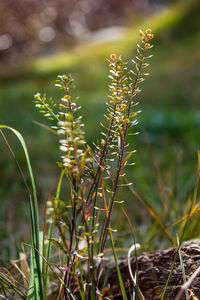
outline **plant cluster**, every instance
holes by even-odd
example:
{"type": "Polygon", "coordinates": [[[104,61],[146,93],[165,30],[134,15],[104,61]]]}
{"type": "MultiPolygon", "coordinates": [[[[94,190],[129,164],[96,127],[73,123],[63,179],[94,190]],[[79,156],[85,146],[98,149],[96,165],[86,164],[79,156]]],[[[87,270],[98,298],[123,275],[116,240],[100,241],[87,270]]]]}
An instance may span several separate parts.
{"type": "Polygon", "coordinates": [[[145,33],[140,31],[141,41],[137,46],[137,52],[136,61],[132,60],[133,68],[129,71],[126,64],[119,55],[112,54],[108,60],[110,73],[109,95],[106,102],[107,110],[105,117],[106,121],[101,124],[103,128],[102,138],[90,147],[85,140],[84,125],[81,118],[78,114],[81,108],[78,104],[78,99],[73,96],[74,85],[72,76],[61,75],[57,77],[56,87],[60,89],[63,95],[59,104],[43,95],[36,93],[34,101],[37,108],[51,124],[51,129],[59,138],[59,146],[61,153],[61,160],[57,163],[60,170],[60,175],[55,198],[48,200],[46,204],[43,232],[43,237],[39,233],[37,207],[35,202],[30,201],[32,213],[32,227],[33,239],[31,255],[32,269],[31,267],[32,280],[29,284],[28,294],[30,298],[32,288],[34,292],[34,299],[46,299],[50,288],[49,275],[55,273],[55,267],[59,271],[57,275],[59,282],[59,287],[57,293],[57,299],[102,299],[109,289],[108,285],[100,286],[101,266],[105,248],[109,237],[112,247],[117,269],[119,281],[123,297],[127,299],[117,260],[112,233],[111,220],[114,205],[117,201],[117,193],[119,186],[123,185],[120,178],[125,175],[124,169],[135,151],[129,150],[127,142],[127,136],[137,134],[134,128],[137,123],[137,116],[140,111],[137,110],[138,101],[136,96],[140,93],[140,85],[148,74],[144,71],[149,65],[147,61],[152,55],[147,54],[153,46],[149,43],[154,36],[148,28],[145,33]],[[60,258],[60,263],[53,264],[51,260],[52,246],[56,248],[60,258]],[[53,237],[56,227],[59,233],[58,238],[53,237]],[[67,194],[61,191],[66,188],[67,181],[67,194]]]}

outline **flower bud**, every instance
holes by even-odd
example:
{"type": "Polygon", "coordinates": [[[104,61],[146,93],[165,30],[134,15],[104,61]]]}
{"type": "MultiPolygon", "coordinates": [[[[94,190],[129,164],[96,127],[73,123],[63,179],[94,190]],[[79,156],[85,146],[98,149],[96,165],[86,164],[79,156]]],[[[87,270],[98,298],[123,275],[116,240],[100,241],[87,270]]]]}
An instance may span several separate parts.
{"type": "Polygon", "coordinates": [[[143,42],[147,42],[147,37],[143,36],[142,39],[143,42]]]}
{"type": "Polygon", "coordinates": [[[131,121],[127,118],[127,119],[124,120],[124,123],[127,124],[131,121]]]}
{"type": "Polygon", "coordinates": [[[148,43],[145,44],[145,49],[149,49],[150,48],[150,44],[148,43]]]}
{"type": "Polygon", "coordinates": [[[140,37],[141,36],[145,35],[144,34],[142,30],[139,30],[140,37]]]}
{"type": "Polygon", "coordinates": [[[117,58],[116,54],[111,54],[110,57],[112,60],[116,60],[117,58]]]}
{"type": "Polygon", "coordinates": [[[122,104],[121,107],[122,111],[123,110],[128,106],[126,104],[122,104]]]}
{"type": "Polygon", "coordinates": [[[146,32],[146,34],[149,34],[153,31],[151,29],[147,29],[146,32]]]}
{"type": "Polygon", "coordinates": [[[101,141],[101,145],[104,146],[105,144],[105,140],[103,138],[101,141]]]}
{"type": "Polygon", "coordinates": [[[64,98],[68,100],[72,97],[69,95],[65,95],[64,98]]]}

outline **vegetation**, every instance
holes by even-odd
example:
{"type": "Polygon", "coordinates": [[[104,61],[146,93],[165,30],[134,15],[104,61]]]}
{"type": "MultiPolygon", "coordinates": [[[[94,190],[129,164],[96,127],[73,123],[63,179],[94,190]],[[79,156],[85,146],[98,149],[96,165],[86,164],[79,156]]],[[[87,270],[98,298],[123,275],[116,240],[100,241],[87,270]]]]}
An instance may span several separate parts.
{"type": "MultiPolygon", "coordinates": [[[[129,212],[128,217],[133,225],[136,240],[141,242],[144,249],[153,249],[166,247],[166,245],[176,244],[176,234],[185,239],[190,239],[197,236],[199,231],[199,207],[197,199],[198,192],[199,172],[196,180],[194,175],[196,170],[196,153],[198,148],[199,132],[199,114],[197,108],[199,91],[198,82],[198,72],[196,66],[199,56],[195,49],[198,48],[199,35],[196,25],[198,1],[191,1],[190,4],[183,3],[173,7],[148,21],[157,34],[155,40],[156,48],[152,59],[153,65],[151,69],[152,77],[145,83],[139,108],[145,112],[138,116],[141,125],[134,124],[134,128],[142,132],[137,138],[127,137],[130,144],[130,149],[139,149],[139,153],[134,153],[135,169],[127,167],[126,185],[130,178],[135,182],[124,195],[120,188],[118,192],[117,201],[125,200],[124,206],[129,212]],[[190,220],[184,228],[187,217],[191,216],[190,220]],[[192,10],[193,22],[189,22],[192,10]],[[189,28],[184,24],[190,24],[189,28]]],[[[57,157],[57,135],[52,136],[41,127],[31,123],[32,119],[42,122],[36,114],[32,114],[29,100],[36,89],[47,90],[47,95],[52,95],[54,99],[60,97],[61,91],[55,92],[51,86],[49,78],[53,78],[58,71],[68,70],[74,74],[75,80],[80,86],[80,100],[76,100],[83,106],[82,113],[88,117],[84,120],[86,124],[86,134],[84,138],[90,146],[100,130],[100,120],[105,111],[101,103],[106,94],[103,90],[108,82],[104,73],[105,66],[102,62],[111,50],[129,55],[134,52],[133,43],[135,33],[135,29],[129,29],[120,44],[112,43],[87,47],[83,46],[79,47],[72,53],[66,53],[55,55],[54,59],[47,58],[37,59],[29,65],[19,80],[12,79],[4,80],[0,86],[3,101],[1,104],[2,120],[7,124],[21,130],[26,138],[34,166],[36,180],[39,192],[39,200],[47,197],[46,193],[52,184],[52,178],[59,176],[58,168],[54,167],[54,162],[57,157]],[[94,111],[98,111],[94,118],[94,111]]],[[[1,259],[4,263],[11,257],[16,257],[21,250],[21,246],[16,241],[12,219],[13,211],[21,218],[22,212],[28,220],[27,208],[16,205],[22,198],[23,185],[16,183],[10,187],[10,183],[15,181],[16,173],[1,143],[2,155],[5,159],[1,163],[1,175],[2,188],[1,192],[2,206],[2,211],[7,211],[10,217],[1,233],[3,244],[1,259]],[[8,205],[7,199],[12,198],[8,205]]],[[[114,229],[119,222],[119,232],[108,231],[114,236],[116,249],[122,246],[127,249],[131,244],[130,229],[125,221],[127,213],[122,217],[119,202],[112,217],[112,225],[114,229]]],[[[66,224],[68,216],[65,212],[60,201],[59,211],[54,211],[55,205],[54,201],[48,195],[45,220],[65,218],[66,239],[72,234],[66,224]]],[[[48,265],[48,250],[43,255],[43,263],[39,262],[39,257],[42,251],[32,253],[31,265],[37,265],[37,270],[45,275],[47,271],[54,277],[54,273],[50,271],[52,265],[48,265]]],[[[50,238],[51,244],[57,249],[57,253],[64,252],[70,261],[69,253],[63,241],[50,238]]],[[[84,167],[89,168],[91,161],[91,155],[101,155],[94,152],[93,146],[85,148],[84,167]]],[[[12,147],[23,170],[25,165],[21,152],[17,144],[12,147]]],[[[102,187],[101,173],[97,163],[94,167],[93,174],[99,173],[98,184],[102,187]]],[[[42,240],[40,235],[33,238],[32,243],[36,249],[41,249],[37,242],[42,240]]],[[[59,182],[68,176],[69,184],[73,185],[73,179],[68,175],[63,173],[59,182]]],[[[38,105],[45,105],[41,101],[49,102],[38,95],[36,100],[38,105]]],[[[106,145],[106,139],[97,142],[97,146],[101,149],[106,145]]],[[[54,193],[60,195],[59,199],[63,199],[65,193],[61,190],[57,189],[54,193]]],[[[74,257],[79,267],[86,263],[74,257]]],[[[91,278],[99,271],[95,269],[89,272],[91,278]]],[[[94,258],[100,260],[95,251],[98,245],[94,245],[94,258]]],[[[86,222],[80,234],[87,233],[86,222]]],[[[63,223],[57,224],[61,234],[63,229],[63,223]]],[[[4,286],[9,287],[9,279],[4,279],[4,286]]],[[[102,233],[100,244],[106,239],[105,233],[102,233]]],[[[105,181],[104,190],[108,189],[110,184],[105,181]]],[[[72,80],[62,76],[60,85],[65,80],[72,80]]],[[[76,90],[72,92],[74,99],[78,96],[76,90]]],[[[13,138],[9,134],[9,141],[13,146],[13,138]]],[[[66,280],[70,282],[74,269],[66,280]]],[[[60,118],[61,114],[55,113],[56,118],[60,118]]],[[[89,294],[96,289],[86,290],[89,294]]],[[[62,183],[63,189],[70,190],[62,183]]],[[[80,222],[81,210],[79,205],[80,210],[78,220],[80,222]]],[[[91,231],[94,224],[89,222],[91,231]]],[[[129,71],[131,67],[129,63],[126,67],[129,71]]],[[[33,215],[32,220],[37,219],[37,215],[33,215]]],[[[87,256],[88,247],[83,255],[87,256]]],[[[5,222],[6,213],[1,222],[5,222]]],[[[102,201],[103,210],[106,202],[102,201]]],[[[80,178],[75,180],[80,184],[80,178]]],[[[90,280],[87,276],[83,280],[90,280]]],[[[92,288],[96,285],[95,279],[92,288]]],[[[79,177],[88,175],[84,173],[79,177]]],[[[44,283],[38,283],[41,287],[44,283]]],[[[73,207],[64,208],[69,210],[73,207]]]]}
{"type": "MultiPolygon", "coordinates": [[[[144,23],[148,22],[156,33],[156,47],[150,70],[153,75],[144,84],[140,109],[146,114],[140,114],[137,128],[141,133],[134,141],[130,140],[131,146],[139,150],[135,155],[136,164],[134,174],[127,169],[127,176],[133,180],[138,192],[158,214],[162,213],[161,219],[165,219],[166,224],[171,222],[163,212],[162,207],[162,202],[157,184],[158,180],[155,164],[159,172],[163,187],[170,199],[176,199],[175,204],[180,207],[179,203],[185,203],[192,190],[195,183],[196,155],[199,144],[199,113],[198,109],[199,89],[198,71],[197,66],[199,58],[198,47],[199,49],[198,12],[199,1],[182,2],[171,7],[150,18],[144,20],[140,27],[144,28],[144,23]]],[[[33,167],[35,171],[39,195],[39,199],[44,199],[48,190],[57,171],[53,163],[57,156],[56,150],[57,148],[56,139],[32,122],[33,120],[42,121],[33,110],[31,101],[33,93],[39,89],[57,100],[61,95],[52,88],[52,82],[58,73],[72,73],[78,86],[83,115],[88,116],[85,120],[86,132],[86,140],[90,143],[95,140],[100,129],[99,123],[105,111],[102,99],[106,97],[107,80],[105,58],[113,51],[131,57],[135,51],[133,44],[137,35],[135,31],[139,24],[135,24],[127,30],[123,39],[116,43],[108,43],[101,45],[87,45],[78,47],[71,52],[56,54],[50,57],[42,57],[29,63],[20,75],[13,72],[10,78],[5,73],[0,85],[1,100],[0,104],[1,116],[1,123],[8,124],[23,133],[31,153],[33,167]],[[46,147],[46,152],[42,151],[46,147]]],[[[22,183],[16,183],[15,179],[18,175],[5,152],[5,148],[1,144],[1,171],[0,175],[1,183],[1,216],[0,220],[2,248],[0,257],[1,261],[6,261],[9,256],[16,257],[18,245],[19,233],[24,231],[21,215],[28,217],[22,197],[23,193],[22,183]],[[13,222],[18,224],[16,232],[13,222]]],[[[136,215],[137,224],[143,224],[143,213],[133,199],[136,208],[131,208],[131,215],[136,215]]],[[[23,159],[16,143],[15,153],[22,164],[23,159]]],[[[148,219],[146,228],[152,225],[152,220],[148,219]]],[[[177,209],[176,217],[181,217],[182,213],[177,209]]],[[[132,199],[132,195],[127,193],[127,199],[132,199]]],[[[8,136],[12,145],[12,136],[8,136]]],[[[154,243],[150,248],[157,247],[154,243]]]]}
{"type": "MultiPolygon", "coordinates": [[[[112,53],[109,62],[111,82],[109,86],[110,93],[107,104],[106,124],[102,124],[104,131],[102,132],[103,138],[95,144],[94,152],[85,140],[82,119],[77,113],[81,108],[77,106],[78,98],[74,98],[72,93],[75,88],[71,76],[59,75],[56,81],[56,86],[64,93],[58,106],[51,98],[47,99],[45,94],[36,93],[34,102],[36,106],[46,119],[54,123],[51,127],[47,128],[59,137],[62,162],[57,163],[60,169],[60,175],[55,198],[49,199],[46,203],[42,236],[40,236],[36,189],[26,146],[22,137],[16,130],[2,125],[1,128],[8,128],[16,134],[22,144],[25,154],[31,180],[32,192],[25,181],[30,197],[31,225],[32,244],[30,266],[31,278],[22,273],[29,284],[27,298],[38,299],[47,299],[49,288],[48,280],[49,276],[48,269],[53,266],[50,262],[52,244],[57,248],[57,253],[61,252],[63,256],[61,263],[53,265],[62,273],[58,276],[60,283],[57,299],[76,299],[76,295],[82,299],[95,299],[103,296],[108,289],[105,281],[105,287],[99,287],[101,264],[108,236],[109,234],[117,268],[118,276],[123,298],[127,299],[120,271],[118,266],[111,225],[111,218],[114,206],[117,202],[117,190],[122,185],[120,177],[125,175],[122,171],[135,151],[128,151],[127,136],[136,133],[132,130],[137,123],[136,115],[141,111],[136,111],[137,101],[137,96],[141,91],[139,87],[145,76],[150,75],[144,71],[149,65],[146,61],[153,56],[147,53],[152,46],[149,41],[154,38],[150,28],[144,33],[140,30],[141,44],[137,45],[138,56],[133,60],[134,68],[127,72],[127,65],[121,58],[112,53]],[[68,183],[66,191],[61,198],[61,189],[66,179],[68,183]],[[53,234],[55,224],[58,228],[59,236],[54,239],[53,234]]],[[[9,278],[2,274],[1,282],[3,294],[9,296],[12,292],[12,286],[8,285],[9,278]]],[[[23,298],[19,289],[13,291],[23,298]]],[[[13,153],[5,137],[2,133],[8,148],[13,153]]]]}

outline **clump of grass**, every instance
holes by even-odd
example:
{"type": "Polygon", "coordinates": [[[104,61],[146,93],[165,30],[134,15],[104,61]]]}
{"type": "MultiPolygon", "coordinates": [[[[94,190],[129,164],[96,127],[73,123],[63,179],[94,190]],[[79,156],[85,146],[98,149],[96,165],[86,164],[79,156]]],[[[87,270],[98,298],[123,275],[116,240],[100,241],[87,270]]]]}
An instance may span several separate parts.
{"type": "MultiPolygon", "coordinates": [[[[134,127],[137,123],[138,105],[137,96],[140,92],[140,85],[148,74],[144,69],[150,65],[146,62],[153,55],[148,55],[149,50],[153,47],[150,43],[153,35],[148,28],[145,33],[140,30],[141,42],[137,46],[138,55],[133,63],[133,70],[127,71],[127,63],[119,56],[112,54],[108,60],[110,72],[109,96],[106,103],[107,107],[106,121],[101,124],[103,128],[102,137],[93,146],[89,146],[85,139],[84,125],[81,116],[77,113],[82,109],[78,104],[78,98],[74,98],[73,93],[75,87],[72,75],[58,75],[55,86],[60,89],[63,94],[58,104],[44,94],[37,93],[34,99],[35,105],[50,123],[48,129],[57,135],[59,140],[59,148],[61,152],[61,160],[57,163],[60,173],[55,197],[47,200],[44,216],[43,232],[41,234],[39,227],[36,189],[29,158],[25,143],[21,135],[16,131],[9,127],[18,137],[23,147],[26,157],[32,184],[32,191],[27,184],[30,200],[32,238],[31,251],[29,284],[28,290],[22,291],[15,286],[14,292],[23,298],[26,292],[28,299],[47,299],[49,290],[51,286],[51,276],[57,276],[57,299],[101,299],[109,288],[105,283],[104,287],[100,286],[101,266],[108,237],[110,238],[123,299],[127,298],[117,259],[112,232],[111,219],[117,195],[118,188],[123,185],[131,186],[131,183],[121,184],[121,178],[125,175],[124,171],[135,151],[128,148],[127,139],[128,135],[136,135],[134,127]],[[55,254],[59,256],[59,262],[51,262],[53,250],[52,246],[56,249],[55,254]],[[58,233],[54,238],[56,227],[58,233]]],[[[0,282],[5,295],[13,295],[8,284],[9,278],[4,274],[0,282]]],[[[7,128],[5,125],[0,128],[7,128]]]]}

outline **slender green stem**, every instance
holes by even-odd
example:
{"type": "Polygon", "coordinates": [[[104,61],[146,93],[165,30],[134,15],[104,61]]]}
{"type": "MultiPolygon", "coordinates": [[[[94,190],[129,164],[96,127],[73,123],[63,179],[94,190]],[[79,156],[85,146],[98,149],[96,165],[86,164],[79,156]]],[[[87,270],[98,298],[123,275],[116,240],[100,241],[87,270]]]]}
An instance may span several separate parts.
{"type": "Polygon", "coordinates": [[[117,259],[117,257],[114,244],[111,228],[110,224],[108,229],[110,237],[113,253],[116,267],[117,271],[117,273],[119,281],[122,294],[123,300],[127,300],[127,298],[124,285],[123,281],[119,267],[117,259]]]}
{"type": "MultiPolygon", "coordinates": [[[[46,252],[46,260],[49,261],[51,247],[51,243],[50,241],[52,238],[54,225],[55,223],[55,213],[56,207],[54,207],[54,211],[53,215],[51,219],[51,225],[49,229],[48,238],[49,241],[48,242],[46,252]]],[[[55,200],[58,200],[60,196],[60,194],[61,186],[64,174],[64,170],[62,170],[59,180],[56,193],[56,197],[55,200]]],[[[45,288],[47,287],[48,271],[48,263],[46,266],[45,274],[45,278],[44,285],[45,283],[45,288]]],[[[55,204],[55,201],[54,202],[55,204]]]]}

